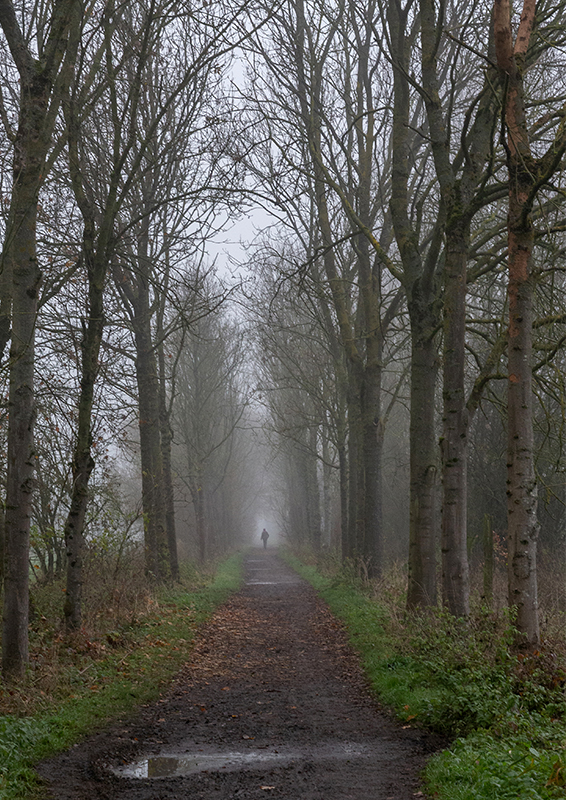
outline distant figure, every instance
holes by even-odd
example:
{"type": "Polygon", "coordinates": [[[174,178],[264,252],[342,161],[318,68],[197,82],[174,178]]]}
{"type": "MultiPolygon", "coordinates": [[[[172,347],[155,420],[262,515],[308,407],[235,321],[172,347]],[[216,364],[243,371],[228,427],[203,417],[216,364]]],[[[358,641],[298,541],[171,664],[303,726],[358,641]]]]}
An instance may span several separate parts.
{"type": "Polygon", "coordinates": [[[269,537],[269,534],[265,528],[264,528],[261,533],[261,537],[260,537],[263,542],[264,549],[266,549],[267,545],[267,541],[269,537]]]}

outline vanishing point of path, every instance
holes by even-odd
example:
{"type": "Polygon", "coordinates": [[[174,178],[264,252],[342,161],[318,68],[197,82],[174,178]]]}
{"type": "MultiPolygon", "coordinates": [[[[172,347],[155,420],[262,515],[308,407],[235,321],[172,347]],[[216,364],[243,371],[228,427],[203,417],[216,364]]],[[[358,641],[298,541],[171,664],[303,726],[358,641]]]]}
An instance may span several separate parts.
{"type": "Polygon", "coordinates": [[[199,634],[192,656],[169,693],[130,720],[93,737],[64,754],[41,765],[40,772],[48,780],[55,800],[268,800],[411,800],[420,796],[418,775],[435,744],[423,732],[401,725],[379,710],[369,693],[342,628],[307,583],[303,581],[270,550],[257,550],[245,556],[246,580],[244,588],[216,612],[199,634]]]}

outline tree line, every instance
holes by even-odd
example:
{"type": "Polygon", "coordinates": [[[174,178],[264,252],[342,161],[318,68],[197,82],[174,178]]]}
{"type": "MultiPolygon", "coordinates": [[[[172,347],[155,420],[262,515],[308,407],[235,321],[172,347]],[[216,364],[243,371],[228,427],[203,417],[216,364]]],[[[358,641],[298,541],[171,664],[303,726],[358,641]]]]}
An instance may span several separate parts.
{"type": "MultiPolygon", "coordinates": [[[[409,493],[408,608],[437,604],[437,552],[440,548],[440,598],[454,616],[467,617],[470,601],[468,467],[471,432],[498,408],[507,432],[506,477],[500,500],[507,505],[508,596],[523,647],[539,642],[536,551],[540,522],[536,486],[544,479],[536,463],[562,425],[563,415],[554,402],[560,392],[564,314],[562,249],[565,134],[561,50],[564,34],[564,6],[525,2],[520,10],[498,0],[493,4],[369,2],[318,3],[297,1],[280,7],[247,47],[251,78],[244,93],[250,128],[246,150],[249,172],[280,217],[277,243],[270,233],[257,256],[266,293],[276,296],[258,339],[265,383],[279,387],[268,402],[273,427],[284,441],[288,511],[303,516],[319,505],[328,465],[337,477],[341,506],[339,545],[344,558],[359,557],[374,577],[381,573],[385,538],[383,477],[387,426],[400,403],[408,406],[409,493]],[[549,433],[544,445],[534,426],[544,419],[549,433]],[[318,469],[319,482],[296,477],[318,469]]],[[[318,549],[322,522],[311,514],[308,520],[287,521],[290,529],[318,549]]],[[[562,461],[556,450],[553,473],[561,484],[562,461]]]]}
{"type": "Polygon", "coordinates": [[[562,471],[564,297],[563,293],[564,19],[564,6],[528,0],[517,10],[505,0],[470,7],[461,2],[355,0],[183,4],[166,1],[55,0],[50,6],[0,1],[3,74],[1,89],[2,268],[0,282],[0,345],[4,386],[4,591],[3,672],[18,676],[26,665],[30,552],[45,574],[66,569],[65,618],[69,630],[81,627],[84,548],[104,514],[118,530],[143,528],[144,570],[154,582],[178,577],[175,495],[185,494],[191,506],[196,555],[201,559],[243,535],[254,471],[235,467],[251,460],[252,383],[277,450],[275,490],[287,534],[318,549],[332,544],[344,559],[358,559],[375,578],[383,571],[392,503],[408,507],[408,608],[444,604],[458,618],[469,614],[468,468],[481,436],[500,414],[505,424],[509,597],[525,645],[538,643],[536,544],[542,514],[537,505],[537,483],[553,484],[562,471]],[[262,204],[271,222],[245,260],[250,279],[244,287],[226,286],[206,261],[206,244],[228,220],[237,220],[251,204],[262,204]],[[110,464],[122,461],[132,438],[141,484],[141,508],[126,510],[110,464]],[[399,457],[408,464],[408,498],[386,498],[386,462],[399,457]],[[404,424],[408,440],[391,443],[404,424]],[[439,542],[442,581],[436,586],[439,542]]]}
{"type": "Polygon", "coordinates": [[[179,572],[173,484],[181,474],[194,501],[199,540],[198,555],[202,560],[241,534],[246,480],[234,463],[249,446],[237,425],[247,409],[245,380],[234,380],[242,351],[241,323],[227,316],[226,301],[231,289],[219,282],[205,257],[204,244],[217,231],[219,218],[235,212],[241,202],[241,178],[228,146],[234,136],[234,115],[225,92],[224,76],[239,35],[233,25],[242,8],[219,3],[194,9],[163,0],[134,3],[65,1],[49,4],[1,3],[3,75],[1,102],[3,129],[3,230],[1,307],[5,440],[3,516],[4,588],[3,669],[5,677],[21,674],[28,659],[29,574],[39,565],[46,576],[66,571],[64,614],[68,631],[80,628],[83,614],[84,557],[92,538],[110,530],[115,536],[143,529],[144,570],[150,582],[177,579],[179,572]],[[118,464],[133,452],[141,485],[141,508],[120,493],[118,464]]]}

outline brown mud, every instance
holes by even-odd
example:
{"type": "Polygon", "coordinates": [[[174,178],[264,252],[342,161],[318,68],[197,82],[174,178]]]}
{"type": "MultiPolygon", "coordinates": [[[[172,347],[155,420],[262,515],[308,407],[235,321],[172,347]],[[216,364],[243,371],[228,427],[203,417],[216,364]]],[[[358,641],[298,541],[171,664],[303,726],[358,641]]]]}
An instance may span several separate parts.
{"type": "Polygon", "coordinates": [[[381,710],[372,698],[342,626],[316,596],[313,590],[279,559],[274,550],[256,550],[246,556],[246,582],[243,589],[215,613],[200,632],[192,656],[167,694],[154,704],[141,709],[137,716],[84,740],[69,751],[39,765],[38,770],[56,800],[248,800],[275,798],[290,800],[407,800],[424,796],[418,778],[428,756],[439,746],[439,741],[422,731],[400,724],[381,710]]]}

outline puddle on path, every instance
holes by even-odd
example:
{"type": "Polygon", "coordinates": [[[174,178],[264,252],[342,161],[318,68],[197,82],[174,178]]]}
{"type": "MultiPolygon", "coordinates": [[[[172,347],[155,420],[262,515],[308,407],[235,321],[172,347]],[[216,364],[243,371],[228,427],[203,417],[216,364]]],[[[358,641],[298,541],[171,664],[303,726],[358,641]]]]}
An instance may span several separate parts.
{"type": "Polygon", "coordinates": [[[252,585],[295,585],[300,583],[301,581],[300,577],[296,576],[280,576],[273,580],[263,580],[261,575],[254,576],[252,575],[249,579],[244,582],[249,586],[252,585]]]}
{"type": "Polygon", "coordinates": [[[246,585],[250,586],[253,585],[280,585],[284,583],[290,583],[286,581],[262,581],[251,579],[253,580],[247,581],[246,580],[246,585]]]}
{"type": "Polygon", "coordinates": [[[187,775],[205,771],[236,771],[247,767],[264,766],[280,763],[287,763],[302,759],[315,760],[328,758],[346,760],[361,758],[375,757],[376,753],[368,745],[353,743],[329,743],[302,750],[286,748],[255,750],[244,752],[235,751],[204,753],[166,753],[150,756],[128,765],[112,768],[113,772],[121,777],[142,779],[153,778],[162,778],[187,775]]]}
{"type": "Polygon", "coordinates": [[[150,757],[130,765],[115,769],[116,773],[126,777],[143,778],[154,778],[186,775],[203,771],[234,770],[249,765],[288,760],[288,756],[284,754],[251,751],[247,753],[233,752],[222,754],[203,754],[186,756],[174,755],[166,755],[150,757]]]}

